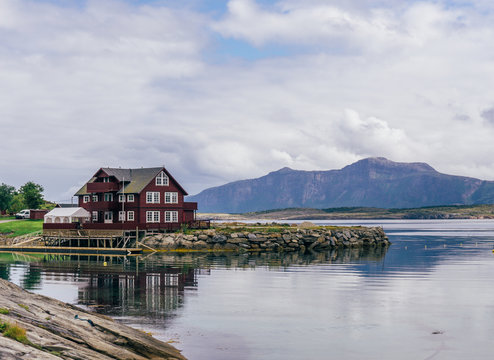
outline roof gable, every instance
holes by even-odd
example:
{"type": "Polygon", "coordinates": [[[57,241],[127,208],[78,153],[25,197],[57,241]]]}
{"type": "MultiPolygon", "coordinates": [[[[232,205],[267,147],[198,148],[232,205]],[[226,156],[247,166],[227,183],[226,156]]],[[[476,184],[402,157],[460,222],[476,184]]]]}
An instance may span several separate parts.
{"type": "Polygon", "coordinates": [[[170,182],[171,180],[185,195],[189,195],[183,188],[163,166],[159,168],[152,168],[130,169],[132,178],[131,182],[125,185],[125,188],[120,190],[119,193],[125,192],[126,193],[139,193],[152,182],[155,181],[156,176],[162,172],[163,170],[168,177],[170,182]]]}
{"type": "MultiPolygon", "coordinates": [[[[89,183],[94,182],[100,172],[104,172],[108,176],[113,176],[120,182],[125,182],[124,188],[120,189],[119,193],[131,193],[138,194],[148,185],[152,182],[161,171],[164,171],[171,181],[182,191],[184,195],[189,195],[183,188],[164,167],[156,167],[154,168],[122,169],[120,168],[100,168],[88,182],[89,183]]],[[[87,183],[74,195],[83,195],[87,194],[87,183]]]]}

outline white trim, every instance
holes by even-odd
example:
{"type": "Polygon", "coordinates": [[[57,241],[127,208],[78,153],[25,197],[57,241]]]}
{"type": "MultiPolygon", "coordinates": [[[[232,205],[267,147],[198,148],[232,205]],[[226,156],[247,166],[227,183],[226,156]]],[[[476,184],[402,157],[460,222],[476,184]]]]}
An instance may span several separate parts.
{"type": "Polygon", "coordinates": [[[113,223],[113,212],[111,211],[105,211],[104,214],[104,223],[113,223]]]}
{"type": "Polygon", "coordinates": [[[165,222],[170,223],[177,223],[178,221],[178,211],[165,211],[165,222]]]}
{"type": "Polygon", "coordinates": [[[90,195],[84,195],[83,198],[83,203],[87,203],[90,202],[90,195]]]}
{"type": "Polygon", "coordinates": [[[134,215],[134,211],[128,211],[127,214],[127,221],[134,221],[135,219],[134,215]]]}
{"type": "Polygon", "coordinates": [[[92,201],[94,202],[98,202],[99,198],[100,197],[96,194],[92,195],[92,201]]]}
{"type": "Polygon", "coordinates": [[[119,211],[118,216],[118,221],[125,221],[125,211],[119,211]]]}
{"type": "Polygon", "coordinates": [[[93,222],[97,222],[98,220],[98,211],[92,211],[91,217],[92,215],[92,220],[93,222]]]}
{"type": "Polygon", "coordinates": [[[127,195],[127,202],[134,202],[135,200],[134,194],[131,194],[127,195]]]}
{"type": "Polygon", "coordinates": [[[178,192],[165,192],[165,203],[173,204],[177,204],[178,202],[178,192]]]}
{"type": "Polygon", "coordinates": [[[123,194],[119,194],[118,201],[120,203],[126,202],[125,201],[125,195],[123,194]]]}
{"type": "Polygon", "coordinates": [[[111,193],[104,193],[104,201],[107,202],[113,202],[113,194],[111,193]],[[108,197],[108,201],[107,199],[108,197]]]}
{"type": "Polygon", "coordinates": [[[160,221],[160,211],[146,211],[146,223],[159,223],[160,221]]]}
{"type": "Polygon", "coordinates": [[[158,192],[146,192],[146,203],[149,204],[156,203],[160,203],[160,193],[158,192]]]}
{"type": "Polygon", "coordinates": [[[162,171],[156,176],[155,181],[155,185],[158,186],[168,186],[169,184],[169,178],[164,171],[162,171]]]}

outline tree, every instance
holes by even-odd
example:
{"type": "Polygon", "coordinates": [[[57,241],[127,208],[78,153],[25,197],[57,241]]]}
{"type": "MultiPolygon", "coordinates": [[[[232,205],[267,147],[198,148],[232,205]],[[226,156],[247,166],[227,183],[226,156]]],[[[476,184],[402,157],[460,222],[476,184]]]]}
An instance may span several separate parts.
{"type": "Polygon", "coordinates": [[[17,193],[13,196],[13,198],[9,208],[9,212],[14,213],[16,213],[22,210],[27,208],[26,204],[25,203],[23,194],[17,193]]]}
{"type": "Polygon", "coordinates": [[[5,210],[9,209],[15,194],[15,188],[12,186],[2,183],[0,186],[0,210],[5,210]]]}
{"type": "Polygon", "coordinates": [[[42,192],[44,191],[44,188],[40,185],[30,181],[25,184],[20,188],[19,192],[23,195],[25,204],[26,204],[27,208],[33,209],[37,209],[38,207],[44,203],[42,192]]]}

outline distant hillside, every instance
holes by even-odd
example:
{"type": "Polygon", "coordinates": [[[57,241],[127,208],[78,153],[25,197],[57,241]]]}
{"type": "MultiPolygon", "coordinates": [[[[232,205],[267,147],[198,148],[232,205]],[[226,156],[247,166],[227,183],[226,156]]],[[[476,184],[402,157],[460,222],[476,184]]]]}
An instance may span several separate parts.
{"type": "Polygon", "coordinates": [[[296,208],[280,209],[252,212],[236,215],[231,215],[223,214],[223,219],[229,219],[239,221],[253,219],[278,220],[339,220],[372,219],[494,219],[494,205],[453,205],[403,209],[389,209],[362,207],[347,207],[323,209],[296,208]]]}
{"type": "Polygon", "coordinates": [[[425,163],[400,163],[381,158],[366,158],[339,170],[319,171],[302,171],[284,168],[256,179],[242,180],[207,189],[187,200],[198,201],[200,212],[217,212],[238,213],[287,208],[317,208],[354,207],[401,208],[416,208],[428,206],[451,205],[488,204],[494,203],[494,182],[467,177],[447,175],[438,172],[425,163]]]}

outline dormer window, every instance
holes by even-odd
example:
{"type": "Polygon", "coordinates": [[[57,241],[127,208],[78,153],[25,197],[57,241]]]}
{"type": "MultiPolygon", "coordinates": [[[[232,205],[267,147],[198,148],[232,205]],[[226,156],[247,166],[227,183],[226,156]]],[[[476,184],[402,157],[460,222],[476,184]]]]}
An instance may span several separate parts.
{"type": "Polygon", "coordinates": [[[166,175],[164,171],[161,171],[156,178],[156,185],[159,186],[168,186],[169,184],[169,179],[167,175],[166,175]]]}
{"type": "Polygon", "coordinates": [[[110,178],[108,177],[104,177],[103,180],[103,182],[107,183],[110,182],[110,178]]]}

